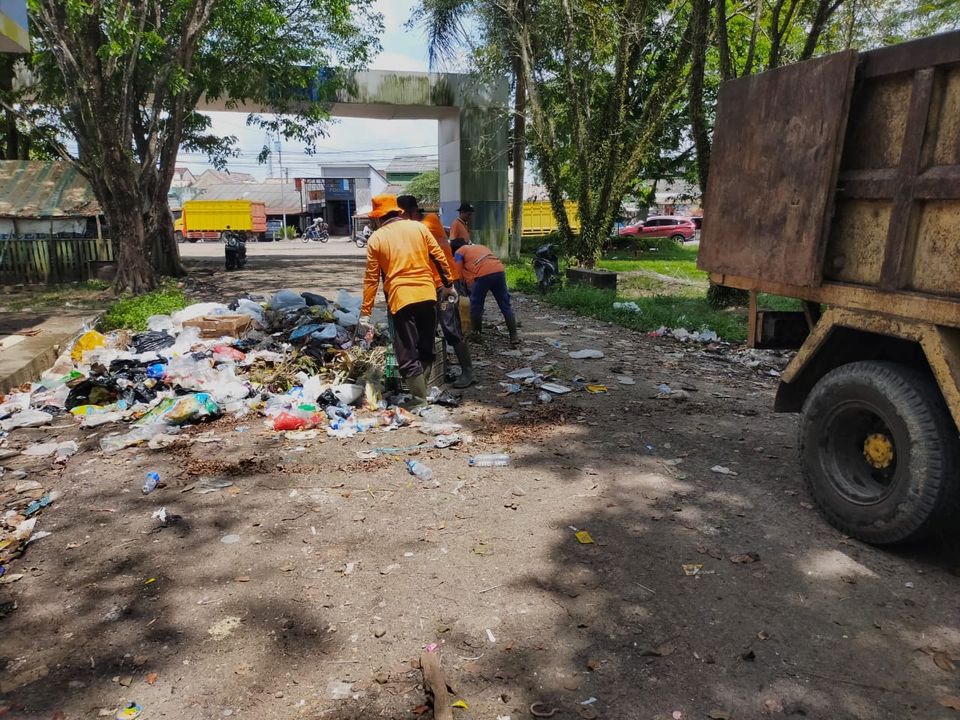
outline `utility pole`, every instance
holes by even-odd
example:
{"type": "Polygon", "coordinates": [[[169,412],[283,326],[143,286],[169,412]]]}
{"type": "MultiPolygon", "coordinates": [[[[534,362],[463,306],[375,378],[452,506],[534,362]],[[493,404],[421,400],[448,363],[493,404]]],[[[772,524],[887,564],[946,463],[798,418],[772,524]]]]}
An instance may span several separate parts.
{"type": "Polygon", "coordinates": [[[281,238],[286,239],[287,218],[284,197],[284,187],[288,174],[288,170],[283,168],[282,161],[282,149],[279,130],[278,132],[275,147],[278,158],[278,165],[280,173],[280,184],[281,190],[280,194],[282,214],[282,225],[281,238]]]}

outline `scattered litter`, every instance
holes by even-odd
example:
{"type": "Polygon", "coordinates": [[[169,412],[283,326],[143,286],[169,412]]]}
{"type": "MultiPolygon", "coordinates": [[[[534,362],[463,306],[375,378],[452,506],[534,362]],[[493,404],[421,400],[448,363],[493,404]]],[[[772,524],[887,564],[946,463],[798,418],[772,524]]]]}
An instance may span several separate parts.
{"type": "Polygon", "coordinates": [[[160,481],[159,474],[156,472],[147,472],[145,480],[142,489],[142,493],[146,495],[152,492],[158,486],[160,481]]]}
{"type": "Polygon", "coordinates": [[[635,385],[635,381],[634,378],[627,376],[616,376],[616,379],[619,384],[626,385],[635,385]]]}
{"type": "Polygon", "coordinates": [[[433,472],[427,465],[415,460],[410,460],[405,463],[408,471],[408,472],[422,482],[430,482],[433,478],[433,472]]]}
{"type": "Polygon", "coordinates": [[[522,392],[522,385],[515,383],[505,383],[501,382],[500,384],[504,389],[504,394],[510,395],[511,394],[518,394],[522,392]]]}
{"type": "Polygon", "coordinates": [[[629,301],[625,302],[613,302],[613,309],[630,313],[641,314],[642,312],[641,308],[634,301],[629,301]]]}
{"type": "Polygon", "coordinates": [[[722,475],[733,476],[738,476],[739,473],[728,468],[720,465],[716,465],[710,468],[711,472],[722,475]]]}
{"type": "Polygon", "coordinates": [[[555,383],[547,382],[540,385],[540,389],[556,394],[565,394],[571,392],[571,388],[555,383]]]}
{"type": "Polygon", "coordinates": [[[221,543],[226,544],[235,544],[240,543],[241,539],[240,535],[236,534],[229,534],[221,537],[221,543]]]}
{"type": "Polygon", "coordinates": [[[443,435],[437,436],[434,442],[434,446],[440,449],[444,449],[461,444],[463,442],[463,438],[459,435],[455,434],[443,435]]]}
{"type": "Polygon", "coordinates": [[[491,629],[487,628],[486,632],[488,639],[491,644],[495,644],[497,642],[497,638],[496,637],[491,629]]]}
{"type": "Polygon", "coordinates": [[[701,563],[690,563],[686,564],[683,564],[682,567],[684,574],[688,576],[697,576],[701,574],[703,570],[704,565],[701,563]]]}
{"type": "Polygon", "coordinates": [[[460,699],[452,703],[451,707],[462,709],[469,709],[469,706],[467,702],[461,699],[460,699]]]}
{"type": "Polygon", "coordinates": [[[531,367],[527,367],[507,373],[507,377],[513,380],[522,380],[535,377],[538,375],[531,367]]]}
{"type": "Polygon", "coordinates": [[[588,393],[593,394],[604,394],[608,392],[608,388],[604,385],[600,384],[588,384],[585,388],[588,393]]]}
{"type": "Polygon", "coordinates": [[[353,696],[352,683],[341,681],[330,681],[327,686],[327,695],[330,699],[337,700],[344,700],[349,699],[353,696]]]}
{"type": "Polygon", "coordinates": [[[158,520],[162,524],[166,524],[167,518],[166,507],[162,507],[152,513],[152,518],[158,520]]]}
{"type": "Polygon", "coordinates": [[[510,455],[503,453],[489,453],[470,457],[468,462],[471,467],[497,467],[508,466],[511,461],[510,455]]]}
{"type": "Polygon", "coordinates": [[[587,530],[579,530],[574,533],[576,538],[580,544],[593,544],[594,542],[593,538],[587,530]]]}
{"type": "Polygon", "coordinates": [[[594,704],[598,701],[596,697],[592,696],[580,703],[583,706],[589,706],[594,704]]]}
{"type": "Polygon", "coordinates": [[[141,715],[143,709],[141,705],[135,702],[130,701],[122,708],[118,710],[114,716],[116,720],[133,720],[141,715]]]}
{"type": "Polygon", "coordinates": [[[584,350],[573,351],[568,353],[569,357],[573,359],[601,359],[605,356],[602,351],[594,349],[582,349],[584,350]]]}

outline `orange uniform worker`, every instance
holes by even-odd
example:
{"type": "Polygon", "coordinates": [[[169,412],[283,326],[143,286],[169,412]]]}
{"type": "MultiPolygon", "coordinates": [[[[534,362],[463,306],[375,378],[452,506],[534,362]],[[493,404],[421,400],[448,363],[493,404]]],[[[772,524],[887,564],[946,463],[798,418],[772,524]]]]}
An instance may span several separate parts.
{"type": "Polygon", "coordinates": [[[458,210],[459,216],[451,223],[450,230],[450,239],[451,243],[455,240],[459,239],[469,243],[471,242],[471,234],[469,224],[473,216],[474,208],[470,203],[464,203],[459,206],[458,210]]]}
{"type": "Polygon", "coordinates": [[[393,342],[399,370],[415,398],[424,402],[427,394],[426,380],[434,361],[434,343],[437,321],[437,289],[434,281],[433,266],[437,268],[442,284],[441,296],[453,296],[451,273],[445,254],[429,231],[422,224],[401,218],[402,211],[394,195],[385,194],[373,197],[369,216],[375,228],[367,247],[367,259],[361,315],[368,318],[372,311],[381,277],[394,327],[393,342]]]}
{"type": "Polygon", "coordinates": [[[451,243],[457,268],[470,293],[470,315],[475,334],[478,338],[481,332],[483,312],[487,293],[493,294],[508,327],[511,345],[519,343],[516,319],[512,308],[503,265],[497,256],[486,247],[479,245],[467,244],[461,239],[453,239],[451,243]]]}
{"type": "MultiPolygon", "coordinates": [[[[460,364],[461,372],[452,385],[459,389],[466,388],[474,382],[473,366],[469,348],[465,340],[460,319],[458,303],[440,301],[439,295],[443,287],[442,280],[434,265],[434,279],[438,294],[438,323],[447,343],[452,346],[460,364]]],[[[455,282],[460,278],[454,262],[453,252],[439,217],[435,214],[425,214],[419,206],[417,198],[411,195],[400,195],[396,201],[403,211],[405,218],[421,222],[431,233],[445,254],[452,273],[451,279],[455,282]]]]}

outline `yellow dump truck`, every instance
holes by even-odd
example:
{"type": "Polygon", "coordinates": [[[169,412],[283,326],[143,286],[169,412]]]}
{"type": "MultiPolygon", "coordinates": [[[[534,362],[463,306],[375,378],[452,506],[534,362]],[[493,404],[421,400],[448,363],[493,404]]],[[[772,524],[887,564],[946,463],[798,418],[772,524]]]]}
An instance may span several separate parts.
{"type": "MultiPolygon", "coordinates": [[[[550,202],[544,201],[530,202],[523,203],[523,224],[522,237],[535,237],[549,234],[558,227],[550,202]]],[[[566,201],[565,205],[567,216],[573,231],[578,232],[580,228],[577,202],[566,201]]],[[[512,213],[508,210],[507,217],[508,224],[512,213]]]]}
{"type": "Polygon", "coordinates": [[[175,235],[178,242],[188,241],[192,243],[209,239],[218,240],[227,227],[236,232],[246,233],[249,239],[265,240],[267,230],[266,209],[264,203],[247,200],[191,200],[184,203],[181,217],[174,222],[175,235]]]}
{"type": "Polygon", "coordinates": [[[848,51],[724,83],[720,89],[704,215],[716,220],[704,226],[698,263],[719,284],[751,291],[749,340],[756,344],[770,328],[755,308],[757,291],[804,300],[801,328],[807,337],[782,376],[774,408],[799,414],[799,458],[811,495],[825,518],[845,533],[871,543],[887,545],[956,529],[960,510],[960,86],[960,31],[862,53],[848,51]]]}

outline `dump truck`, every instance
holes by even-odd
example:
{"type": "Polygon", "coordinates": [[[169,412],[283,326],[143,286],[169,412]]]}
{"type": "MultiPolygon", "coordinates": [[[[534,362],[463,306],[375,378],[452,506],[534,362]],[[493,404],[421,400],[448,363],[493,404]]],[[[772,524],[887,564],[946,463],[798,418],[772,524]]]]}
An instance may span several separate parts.
{"type": "MultiPolygon", "coordinates": [[[[523,226],[522,237],[537,237],[546,235],[558,229],[558,224],[551,203],[547,201],[528,201],[523,203],[522,214],[523,226]]],[[[579,216],[577,203],[572,201],[565,201],[564,205],[571,228],[575,232],[579,232],[579,216]]],[[[507,211],[507,223],[511,216],[512,205],[507,211]]]]}
{"type": "Polygon", "coordinates": [[[760,343],[768,329],[755,305],[758,291],[802,300],[803,342],[781,376],[774,407],[778,411],[799,412],[799,459],[810,493],[823,516],[843,532],[875,545],[900,543],[956,528],[960,506],[960,95],[960,31],[866,52],[847,51],[724,83],[720,89],[704,214],[714,220],[703,227],[698,264],[717,284],[751,291],[749,341],[760,343]]]}
{"type": "Polygon", "coordinates": [[[184,202],[181,217],[174,222],[175,236],[178,242],[188,241],[192,243],[206,239],[219,240],[223,232],[228,228],[236,232],[247,233],[248,239],[265,240],[267,228],[265,203],[246,200],[191,200],[184,202]]]}

